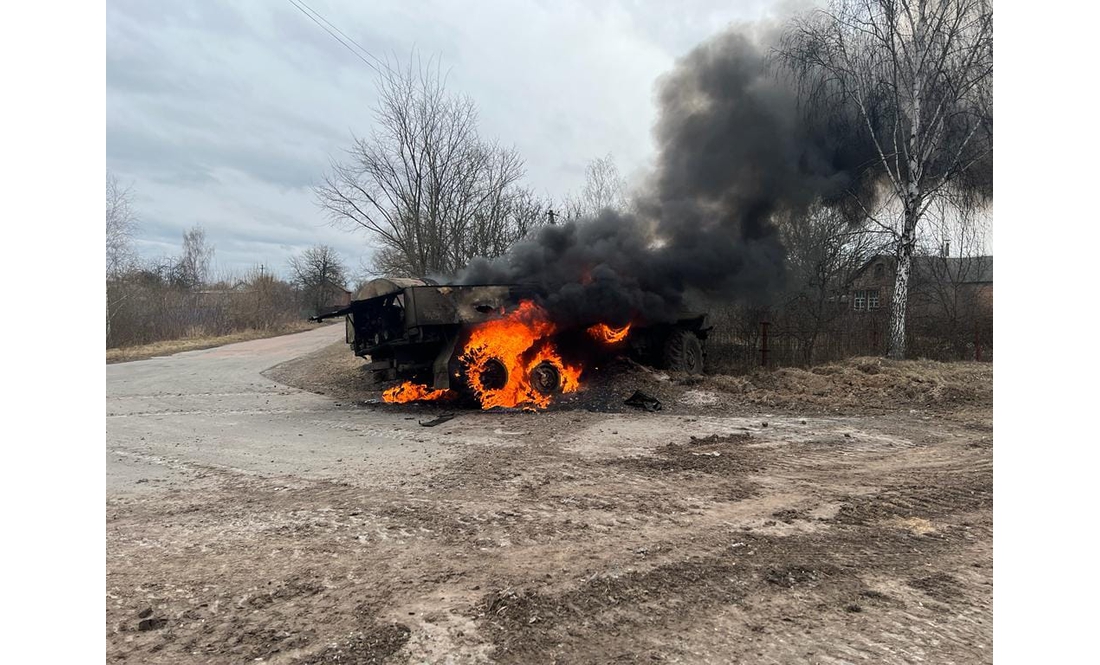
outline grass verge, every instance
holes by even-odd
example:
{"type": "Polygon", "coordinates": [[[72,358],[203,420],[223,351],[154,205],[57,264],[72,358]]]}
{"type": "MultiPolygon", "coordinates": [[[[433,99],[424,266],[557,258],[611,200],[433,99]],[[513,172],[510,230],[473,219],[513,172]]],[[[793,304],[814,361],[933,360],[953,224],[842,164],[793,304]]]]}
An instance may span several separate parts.
{"type": "Polygon", "coordinates": [[[323,325],[304,321],[298,321],[281,328],[264,330],[246,330],[226,335],[195,337],[172,340],[166,340],[144,345],[106,349],[106,364],[140,360],[183,352],[211,348],[228,344],[291,334],[314,329],[323,325]]]}

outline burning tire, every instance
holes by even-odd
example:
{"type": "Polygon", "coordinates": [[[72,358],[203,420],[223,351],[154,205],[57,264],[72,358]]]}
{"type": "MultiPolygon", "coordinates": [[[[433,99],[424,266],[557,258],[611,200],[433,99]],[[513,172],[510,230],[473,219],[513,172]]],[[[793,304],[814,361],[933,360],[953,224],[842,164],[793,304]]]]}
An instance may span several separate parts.
{"type": "Polygon", "coordinates": [[[484,390],[500,390],[506,386],[509,378],[507,369],[503,362],[496,358],[490,358],[485,362],[483,367],[480,372],[479,380],[481,385],[484,390]]]}
{"type": "Polygon", "coordinates": [[[665,342],[662,359],[664,367],[670,370],[694,374],[699,374],[703,373],[705,356],[702,342],[694,331],[678,328],[673,330],[665,342]]]}
{"type": "Polygon", "coordinates": [[[531,385],[540,393],[544,395],[552,395],[560,390],[562,383],[561,375],[557,367],[549,361],[543,361],[533,368],[530,379],[531,385]]]}

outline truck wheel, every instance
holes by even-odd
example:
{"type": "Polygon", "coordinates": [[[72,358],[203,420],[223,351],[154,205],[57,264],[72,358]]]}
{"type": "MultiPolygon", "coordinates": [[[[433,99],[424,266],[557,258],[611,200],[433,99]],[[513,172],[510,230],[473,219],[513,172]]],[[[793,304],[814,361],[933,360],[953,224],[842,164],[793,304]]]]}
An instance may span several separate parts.
{"type": "Polygon", "coordinates": [[[673,330],[665,342],[663,353],[663,364],[666,369],[693,374],[702,374],[704,366],[704,352],[702,342],[693,331],[681,328],[673,330]]]}
{"type": "Polygon", "coordinates": [[[531,372],[531,385],[540,393],[548,396],[558,392],[561,386],[561,376],[556,366],[547,361],[543,361],[536,366],[531,372]]]}
{"type": "Polygon", "coordinates": [[[498,390],[504,388],[507,383],[509,378],[506,366],[498,358],[489,358],[485,363],[480,375],[480,382],[484,390],[498,390]]]}

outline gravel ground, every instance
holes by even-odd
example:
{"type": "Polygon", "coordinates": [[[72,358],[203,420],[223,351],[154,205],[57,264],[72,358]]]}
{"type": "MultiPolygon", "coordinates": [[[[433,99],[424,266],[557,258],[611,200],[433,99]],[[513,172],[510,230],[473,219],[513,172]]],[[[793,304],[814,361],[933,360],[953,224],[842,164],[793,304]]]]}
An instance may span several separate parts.
{"type": "Polygon", "coordinates": [[[678,377],[625,364],[608,369],[583,392],[541,413],[460,410],[431,405],[384,406],[335,330],[325,330],[108,367],[107,432],[108,457],[106,621],[107,661],[144,663],[671,662],[707,663],[992,662],[992,367],[978,364],[896,363],[867,358],[808,371],[786,370],[743,377],[678,377]],[[660,398],[663,410],[651,414],[621,404],[634,388],[660,398]],[[420,425],[445,412],[456,417],[433,428],[420,425]]]}

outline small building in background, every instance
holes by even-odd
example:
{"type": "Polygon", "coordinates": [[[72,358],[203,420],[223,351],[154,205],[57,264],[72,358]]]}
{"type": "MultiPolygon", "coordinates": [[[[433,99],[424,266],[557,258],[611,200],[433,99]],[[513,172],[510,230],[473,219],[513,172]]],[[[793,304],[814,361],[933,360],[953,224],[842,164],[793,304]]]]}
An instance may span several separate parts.
{"type": "MultiPolygon", "coordinates": [[[[959,257],[929,256],[914,256],[909,288],[909,315],[918,314],[921,309],[952,311],[973,307],[992,310],[993,294],[993,256],[959,257]]],[[[847,294],[847,308],[854,314],[871,314],[889,310],[892,301],[897,262],[892,255],[877,255],[862,266],[851,279],[847,294]]]]}
{"type": "Polygon", "coordinates": [[[330,282],[327,286],[327,305],[332,310],[339,309],[350,305],[353,293],[342,285],[338,285],[330,282]]]}
{"type": "MultiPolygon", "coordinates": [[[[913,357],[991,359],[993,336],[993,256],[956,257],[923,255],[913,257],[913,268],[910,278],[907,314],[907,336],[908,354],[913,357]]],[[[897,261],[892,255],[877,255],[862,266],[850,281],[844,303],[852,328],[873,330],[876,338],[884,343],[893,295],[897,261]]]]}

